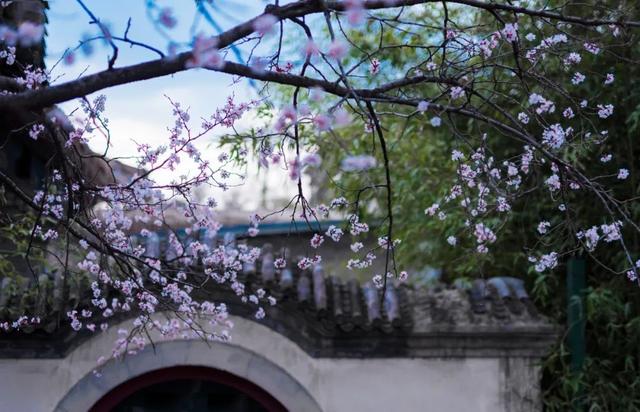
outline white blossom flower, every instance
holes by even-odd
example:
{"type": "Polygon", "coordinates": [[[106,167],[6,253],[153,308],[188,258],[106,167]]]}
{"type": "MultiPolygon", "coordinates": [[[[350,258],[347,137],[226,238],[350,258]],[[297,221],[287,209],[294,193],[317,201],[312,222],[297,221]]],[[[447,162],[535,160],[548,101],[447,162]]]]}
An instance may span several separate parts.
{"type": "Polygon", "coordinates": [[[621,168],[618,173],[617,178],[621,180],[623,180],[627,179],[629,175],[629,171],[627,169],[623,168],[621,168]]]}

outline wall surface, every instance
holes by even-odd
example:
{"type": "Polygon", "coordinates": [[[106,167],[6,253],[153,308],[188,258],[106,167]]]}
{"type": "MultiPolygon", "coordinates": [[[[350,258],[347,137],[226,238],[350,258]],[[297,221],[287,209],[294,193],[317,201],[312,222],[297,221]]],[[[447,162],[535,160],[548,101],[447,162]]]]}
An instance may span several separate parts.
{"type": "MultiPolygon", "coordinates": [[[[97,378],[92,373],[97,358],[110,353],[117,328],[111,328],[109,333],[99,334],[76,349],[64,359],[0,359],[0,411],[53,411],[84,412],[106,393],[119,384],[148,371],[178,365],[207,366],[231,372],[260,386],[293,411],[325,411],[329,412],[378,411],[410,412],[415,411],[509,411],[527,395],[528,386],[535,388],[537,374],[529,361],[492,358],[456,358],[314,359],[285,337],[255,322],[234,317],[233,343],[208,343],[200,341],[175,341],[158,343],[155,354],[150,348],[121,362],[110,362],[102,370],[103,377],[97,378]],[[525,378],[511,380],[516,374],[525,378]]],[[[535,397],[528,406],[518,410],[527,411],[539,409],[535,397]]]]}

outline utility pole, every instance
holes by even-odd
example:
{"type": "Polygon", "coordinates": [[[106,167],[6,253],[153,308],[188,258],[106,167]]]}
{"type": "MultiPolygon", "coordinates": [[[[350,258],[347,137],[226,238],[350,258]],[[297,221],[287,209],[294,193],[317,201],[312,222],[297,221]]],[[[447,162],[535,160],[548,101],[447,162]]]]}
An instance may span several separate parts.
{"type": "MultiPolygon", "coordinates": [[[[570,356],[570,362],[571,371],[574,376],[582,372],[586,355],[585,329],[586,325],[586,317],[584,303],[584,297],[586,286],[586,276],[585,272],[586,264],[583,257],[575,256],[569,259],[567,266],[567,316],[568,330],[567,337],[570,356]]],[[[583,403],[581,399],[582,395],[582,388],[578,388],[577,392],[573,401],[573,411],[582,411],[583,403]]]]}

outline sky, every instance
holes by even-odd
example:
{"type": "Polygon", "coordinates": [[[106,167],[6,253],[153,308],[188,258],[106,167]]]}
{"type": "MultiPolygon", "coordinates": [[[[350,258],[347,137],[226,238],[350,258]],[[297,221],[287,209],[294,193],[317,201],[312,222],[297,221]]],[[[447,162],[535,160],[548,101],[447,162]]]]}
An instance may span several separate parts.
{"type": "MultiPolygon", "coordinates": [[[[111,88],[97,93],[91,97],[103,94],[107,96],[106,113],[112,138],[112,146],[109,151],[109,157],[129,156],[136,153],[134,140],[139,143],[145,142],[155,146],[166,143],[169,135],[167,129],[173,122],[171,115],[172,110],[166,96],[188,108],[195,125],[199,126],[201,117],[208,117],[224,104],[227,97],[233,94],[239,103],[257,97],[255,90],[245,81],[232,85],[232,76],[204,70],[191,70],[170,76],[111,88]]],[[[89,24],[90,19],[75,0],[51,0],[50,4],[47,43],[47,68],[52,69],[51,78],[57,83],[72,80],[81,75],[105,70],[111,49],[99,41],[93,42],[93,53],[87,56],[78,50],[74,64],[70,65],[59,62],[65,50],[76,47],[83,36],[98,34],[97,26],[89,24]]],[[[129,17],[132,21],[128,37],[166,51],[169,42],[156,29],[147,15],[146,0],[85,0],[84,2],[97,18],[108,25],[113,34],[123,36],[129,17]]],[[[263,191],[265,183],[269,200],[288,196],[294,189],[284,174],[274,171],[265,176],[256,176],[257,167],[252,165],[244,187],[211,193],[222,203],[229,202],[240,204],[247,210],[258,208],[261,198],[255,194],[263,191]]],[[[186,43],[197,33],[215,34],[216,30],[202,19],[193,25],[196,10],[193,1],[156,1],[159,7],[171,6],[178,23],[170,32],[175,41],[186,43]]],[[[213,18],[225,29],[261,13],[266,3],[258,0],[220,0],[216,4],[226,3],[225,13],[212,11],[213,18]]],[[[153,52],[121,44],[116,68],[158,58],[153,52]]],[[[201,142],[199,148],[206,152],[206,157],[215,159],[220,152],[210,146],[213,142],[212,138],[201,142]]],[[[239,129],[255,123],[255,117],[250,113],[239,122],[239,129]]],[[[89,144],[96,150],[104,149],[104,140],[95,137],[89,144]]],[[[61,106],[69,113],[78,106],[78,102],[69,102],[61,106]]],[[[160,181],[172,178],[169,173],[155,177],[160,181]]],[[[177,173],[188,172],[187,163],[177,173]]]]}

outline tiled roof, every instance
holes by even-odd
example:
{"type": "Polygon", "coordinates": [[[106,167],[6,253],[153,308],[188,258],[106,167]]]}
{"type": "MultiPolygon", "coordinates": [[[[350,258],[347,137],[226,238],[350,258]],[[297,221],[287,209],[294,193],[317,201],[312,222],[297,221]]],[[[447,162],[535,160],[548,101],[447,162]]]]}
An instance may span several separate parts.
{"type": "MultiPolygon", "coordinates": [[[[456,346],[456,336],[481,338],[488,336],[500,339],[523,338],[533,334],[548,342],[555,336],[556,330],[536,310],[523,286],[522,280],[511,277],[494,277],[487,280],[477,279],[470,288],[439,284],[428,287],[414,287],[389,282],[384,293],[369,282],[364,284],[326,273],[321,265],[303,271],[290,267],[277,272],[273,265],[275,257],[268,246],[256,264],[246,265],[240,276],[252,290],[262,287],[278,299],[278,304],[270,309],[266,318],[262,322],[269,327],[288,336],[309,352],[318,356],[353,356],[373,342],[390,347],[376,346],[369,355],[410,354],[413,343],[419,345],[434,337],[447,337],[456,346]]],[[[0,334],[0,357],[3,348],[12,347],[11,339],[25,340],[30,335],[40,343],[50,339],[67,342],[87,337],[70,330],[65,313],[81,305],[88,305],[91,295],[89,280],[64,282],[61,278],[42,274],[37,281],[21,285],[8,277],[0,282],[0,320],[26,314],[42,317],[41,325],[23,328],[26,334],[0,334]]],[[[216,284],[205,293],[208,300],[227,303],[232,314],[252,318],[255,309],[243,303],[230,291],[216,284]]],[[[160,253],[160,245],[153,245],[159,240],[152,237],[147,243],[149,253],[160,253]]]]}

